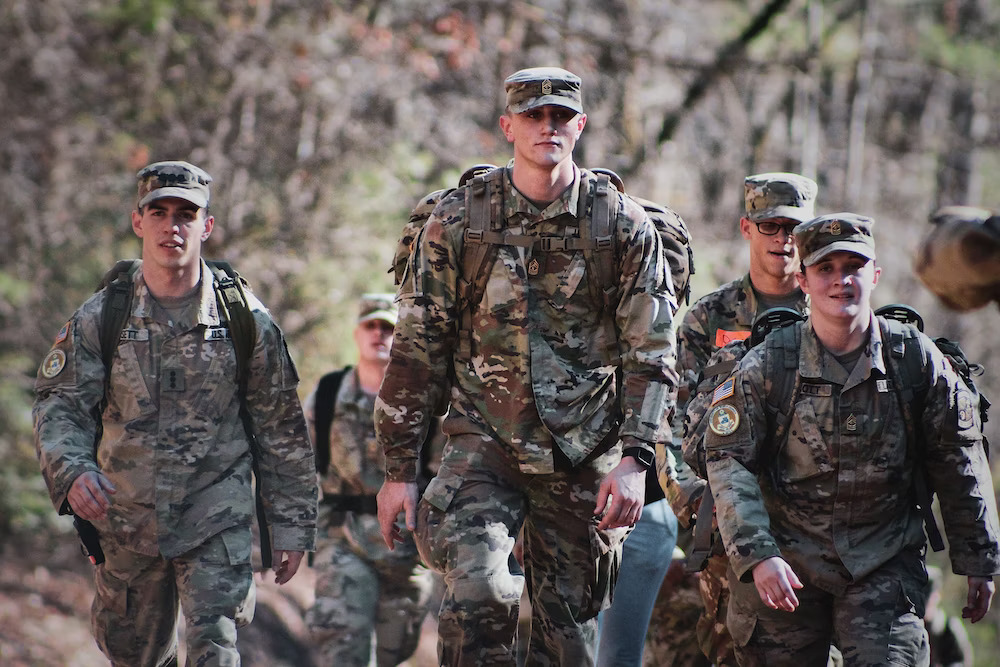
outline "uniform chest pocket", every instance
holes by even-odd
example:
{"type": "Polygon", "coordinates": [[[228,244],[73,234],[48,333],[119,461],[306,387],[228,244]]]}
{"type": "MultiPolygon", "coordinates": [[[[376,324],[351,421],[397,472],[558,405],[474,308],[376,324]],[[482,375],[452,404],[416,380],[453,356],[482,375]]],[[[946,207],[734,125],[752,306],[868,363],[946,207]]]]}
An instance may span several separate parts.
{"type": "Polygon", "coordinates": [[[200,340],[197,349],[197,356],[185,363],[185,378],[191,409],[195,414],[207,414],[214,416],[230,404],[237,392],[237,365],[235,352],[232,342],[227,339],[200,340]]]}
{"type": "Polygon", "coordinates": [[[110,388],[108,395],[107,413],[113,422],[125,422],[154,413],[157,407],[152,399],[144,374],[144,368],[149,366],[149,341],[127,342],[119,344],[112,366],[110,388]]]}
{"type": "MultiPolygon", "coordinates": [[[[591,305],[589,298],[589,294],[586,290],[588,277],[586,269],[586,262],[582,253],[575,253],[571,255],[564,253],[548,253],[549,257],[547,263],[549,270],[542,280],[549,303],[557,309],[578,308],[589,310],[591,305]],[[586,293],[580,295],[581,289],[586,293]]],[[[546,265],[546,259],[544,255],[539,259],[546,265]]]]}
{"type": "Polygon", "coordinates": [[[823,426],[811,402],[806,400],[796,403],[792,421],[789,427],[786,443],[782,451],[781,472],[781,480],[786,483],[795,483],[834,471],[829,450],[823,435],[823,426]]]}

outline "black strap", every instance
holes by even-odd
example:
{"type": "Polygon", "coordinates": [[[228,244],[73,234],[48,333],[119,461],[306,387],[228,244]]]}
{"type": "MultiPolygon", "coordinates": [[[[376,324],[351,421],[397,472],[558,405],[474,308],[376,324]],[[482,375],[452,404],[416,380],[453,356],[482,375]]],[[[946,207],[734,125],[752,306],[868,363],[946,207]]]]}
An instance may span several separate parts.
{"type": "Polygon", "coordinates": [[[335,415],[337,395],[344,379],[352,367],[347,366],[339,370],[328,373],[321,378],[317,386],[314,399],[315,451],[316,469],[322,476],[328,472],[330,461],[330,429],[335,415]]]}
{"type": "Polygon", "coordinates": [[[715,507],[715,500],[710,486],[706,484],[697,513],[695,527],[693,531],[693,542],[691,551],[686,562],[686,570],[691,573],[701,571],[706,567],[708,560],[713,552],[713,536],[715,532],[713,528],[713,519],[715,507]]]}

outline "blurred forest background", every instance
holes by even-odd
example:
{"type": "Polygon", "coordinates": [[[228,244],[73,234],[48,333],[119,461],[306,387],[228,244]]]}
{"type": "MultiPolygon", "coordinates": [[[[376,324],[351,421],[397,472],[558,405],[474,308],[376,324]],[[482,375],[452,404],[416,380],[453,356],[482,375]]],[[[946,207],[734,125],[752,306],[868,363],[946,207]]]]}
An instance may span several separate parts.
{"type": "MultiPolygon", "coordinates": [[[[911,303],[925,316],[930,334],[956,337],[987,372],[978,380],[989,396],[1000,397],[1000,353],[996,307],[961,316],[943,309],[911,274],[911,252],[937,206],[967,203],[1000,210],[1000,4],[993,0],[338,0],[2,0],[0,9],[0,423],[0,543],[54,534],[64,544],[74,540],[50,506],[34,461],[30,415],[35,370],[56,332],[117,258],[139,255],[128,220],[138,168],[154,160],[188,159],[214,176],[212,210],[218,222],[206,254],[233,261],[282,324],[301,372],[303,397],[322,373],[353,358],[350,332],[358,293],[393,288],[388,269],[398,231],[412,205],[427,191],[451,184],[473,162],[505,163],[511,153],[497,126],[504,76],[524,66],[559,64],[582,76],[589,123],[576,152],[580,165],[610,167],[623,176],[629,192],[673,206],[690,225],[696,258],[695,298],[746,271],[748,256],[737,229],[745,174],[776,170],[798,171],[820,182],[819,211],[849,210],[874,216],[883,274],[876,300],[911,303]]],[[[979,665],[991,664],[998,651],[999,611],[972,629],[979,665]]],[[[954,575],[946,581],[946,607],[954,613],[964,604],[964,581],[954,575]]],[[[16,553],[34,566],[46,566],[45,556],[16,553]]],[[[1000,415],[987,428],[996,442],[1000,415]]]]}

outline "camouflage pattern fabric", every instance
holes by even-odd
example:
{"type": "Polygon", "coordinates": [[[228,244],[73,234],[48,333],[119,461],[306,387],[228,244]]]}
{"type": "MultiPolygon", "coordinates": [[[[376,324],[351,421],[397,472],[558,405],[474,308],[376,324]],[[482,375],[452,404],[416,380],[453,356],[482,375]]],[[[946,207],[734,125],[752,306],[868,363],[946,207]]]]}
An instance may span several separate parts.
{"type": "MultiPolygon", "coordinates": [[[[325,664],[366,667],[369,663],[374,642],[378,665],[396,665],[408,659],[415,651],[433,582],[428,571],[422,567],[412,537],[389,550],[382,539],[377,519],[373,514],[337,511],[322,503],[319,510],[317,549],[313,565],[316,572],[315,602],[307,615],[307,622],[325,664]]],[[[330,426],[330,466],[321,480],[322,494],[376,495],[384,478],[383,455],[376,442],[373,421],[374,397],[360,389],[356,368],[346,374],[337,393],[333,420],[330,426]]],[[[303,402],[307,422],[315,442],[315,395],[315,391],[303,402]]]]}
{"type": "MultiPolygon", "coordinates": [[[[553,471],[552,449],[557,446],[574,465],[582,461],[614,427],[620,413],[624,416],[618,433],[645,443],[656,443],[667,430],[662,418],[676,383],[672,312],[677,307],[658,235],[638,205],[617,193],[618,212],[615,242],[619,250],[620,300],[614,313],[596,313],[587,287],[583,251],[550,252],[537,259],[546,266],[534,276],[526,272],[528,250],[501,245],[475,319],[472,357],[466,364],[455,359],[455,381],[451,410],[446,422],[461,422],[468,432],[491,433],[515,450],[523,471],[543,474],[553,471]],[[599,352],[612,346],[616,328],[624,376],[622,395],[616,396],[615,367],[606,365],[599,352]]],[[[456,294],[465,225],[465,188],[444,199],[432,215],[411,258],[413,280],[402,283],[398,296],[400,314],[389,366],[376,406],[376,429],[387,457],[387,480],[414,481],[420,440],[443,385],[456,345],[456,294]]],[[[536,236],[561,236],[577,229],[566,220],[577,212],[578,180],[541,213],[511,185],[507,174],[500,202],[507,224],[536,236]]],[[[577,178],[594,178],[589,172],[577,169],[577,178]]]]}
{"type": "MultiPolygon", "coordinates": [[[[61,331],[38,372],[34,413],[36,451],[52,502],[58,510],[68,509],[66,498],[73,481],[82,473],[99,470],[117,487],[106,519],[94,521],[110,563],[96,569],[99,594],[95,602],[95,631],[117,632],[119,621],[130,632],[151,634],[131,637],[138,646],[160,646],[164,629],[156,615],[176,616],[176,604],[154,584],[137,583],[139,594],[129,593],[129,610],[124,609],[125,581],[146,576],[143,571],[125,572],[133,563],[138,568],[174,568],[188,621],[190,641],[198,641],[198,624],[232,621],[207,621],[191,614],[217,598],[228,609],[225,596],[218,596],[220,582],[250,580],[251,523],[254,513],[250,448],[239,413],[240,402],[236,385],[236,356],[227,330],[222,325],[211,280],[205,280],[188,307],[171,324],[165,311],[150,295],[139,268],[133,286],[133,309],[121,337],[107,385],[107,404],[102,415],[103,439],[94,455],[95,409],[105,395],[105,370],[99,340],[100,314],[106,291],[98,292],[79,309],[61,331]],[[230,561],[207,563],[212,575],[201,576],[199,557],[218,559],[221,549],[230,561]],[[135,614],[134,605],[150,610],[149,619],[135,614]],[[191,568],[191,580],[184,582],[182,568],[191,568]]],[[[259,333],[250,365],[247,405],[254,422],[261,455],[259,469],[274,550],[308,551],[314,549],[317,493],[313,455],[296,391],[298,378],[281,333],[259,301],[247,293],[259,333]]],[[[108,639],[109,651],[129,642],[108,639]]],[[[109,653],[113,662],[137,664],[109,653]]],[[[203,262],[202,277],[212,275],[203,262]]],[[[220,660],[203,664],[237,664],[220,660]]]]}
{"type": "Polygon", "coordinates": [[[526,580],[532,607],[527,664],[552,665],[593,665],[596,657],[597,613],[610,605],[613,585],[620,566],[622,544],[630,528],[597,530],[598,518],[593,516],[600,480],[620,462],[621,450],[619,444],[571,469],[564,460],[558,471],[542,475],[523,472],[510,450],[486,436],[471,434],[452,434],[438,474],[426,490],[419,505],[416,540],[425,564],[444,574],[446,588],[439,617],[439,658],[442,665],[513,665],[516,653],[515,637],[522,591],[526,580]],[[523,526],[524,571],[511,552],[523,526]]]}
{"type": "MultiPolygon", "coordinates": [[[[436,206],[419,239],[397,298],[400,310],[389,366],[376,403],[376,431],[386,456],[386,479],[393,481],[415,481],[419,446],[450,371],[454,373],[450,409],[442,427],[449,438],[441,471],[424,494],[422,513],[432,498],[450,531],[474,530],[461,522],[466,508],[482,499],[492,512],[486,535],[476,514],[475,544],[454,543],[455,554],[435,563],[424,553],[425,562],[445,573],[447,589],[439,622],[442,655],[509,656],[513,646],[521,584],[508,563],[519,526],[526,523],[525,558],[534,617],[531,653],[544,665],[564,656],[567,664],[592,665],[597,612],[610,601],[613,565],[620,556],[620,535],[596,531],[592,514],[600,479],[620,461],[620,438],[650,450],[668,429],[664,418],[676,386],[673,319],[676,304],[658,233],[638,205],[611,189],[617,209],[615,235],[619,300],[613,312],[597,312],[588,287],[585,260],[582,251],[546,252],[532,259],[530,249],[500,246],[473,322],[471,359],[456,359],[458,329],[457,294],[466,219],[464,187],[436,206]],[[462,474],[496,475],[486,462],[501,454],[512,472],[507,481],[462,480],[462,474]],[[614,346],[621,352],[622,392],[617,394],[616,367],[607,365],[602,351],[614,346]],[[444,502],[449,492],[467,501],[444,502]]],[[[590,220],[577,220],[579,178],[594,179],[592,173],[577,169],[575,182],[542,212],[512,187],[508,173],[492,204],[500,208],[507,225],[523,235],[560,237],[575,233],[590,220]]],[[[425,523],[417,529],[431,531],[421,549],[444,549],[444,538],[425,523]]]]}
{"type": "Polygon", "coordinates": [[[928,590],[922,555],[917,551],[905,550],[857,583],[849,584],[841,595],[834,595],[808,584],[796,591],[801,606],[793,613],[771,609],[762,603],[753,583],[739,582],[730,569],[732,597],[730,621],[734,635],[738,638],[737,652],[740,665],[745,667],[821,665],[825,663],[830,667],[841,667],[845,664],[862,667],[881,667],[885,665],[908,665],[926,667],[929,663],[929,644],[922,617],[928,590]],[[744,646],[741,642],[745,634],[751,635],[744,646]],[[831,644],[835,639],[840,643],[840,650],[831,644]]]}
{"type": "Polygon", "coordinates": [[[178,600],[188,621],[185,630],[188,665],[237,667],[241,662],[236,647],[237,629],[252,621],[255,604],[255,590],[250,559],[251,541],[249,528],[240,526],[224,530],[185,554],[170,559],[140,554],[109,542],[104,547],[106,562],[95,570],[96,592],[92,608],[93,633],[101,650],[115,665],[176,665],[178,600]],[[141,605],[144,613],[136,613],[136,605],[141,605]]]}
{"type": "MultiPolygon", "coordinates": [[[[727,360],[728,356],[720,351],[727,345],[749,336],[754,321],[762,309],[747,274],[740,279],[726,284],[696,301],[686,313],[678,330],[678,371],[682,387],[686,388],[679,397],[674,429],[676,433],[687,433],[690,423],[701,420],[703,413],[687,414],[701,371],[707,366],[727,360]]],[[[718,665],[734,665],[732,640],[725,625],[728,596],[725,573],[728,565],[725,556],[711,556],[707,568],[700,574],[699,585],[705,611],[698,625],[698,640],[708,658],[718,665]]],[[[660,478],[667,498],[682,525],[687,525],[699,502],[706,482],[697,476],[698,467],[694,468],[678,454],[677,446],[671,448],[674,474],[660,478]]],[[[809,307],[803,294],[796,309],[807,314],[809,307]]]]}
{"type": "MultiPolygon", "coordinates": [[[[770,465],[760,460],[760,434],[767,433],[765,402],[774,378],[764,378],[766,345],[753,348],[737,367],[733,394],[719,399],[707,417],[714,422],[706,436],[709,480],[716,497],[718,523],[735,576],[749,584],[754,566],[773,555],[784,558],[804,583],[839,600],[904,552],[922,553],[926,542],[921,519],[910,494],[913,460],[905,439],[906,430],[896,394],[886,387],[881,332],[872,313],[869,340],[853,370],[847,371],[818,341],[809,322],[796,324],[802,331],[798,370],[803,382],[786,441],[770,465]]],[[[1000,571],[1000,538],[992,482],[977,415],[958,407],[969,403],[968,391],[929,338],[924,345],[929,387],[920,427],[927,436],[924,466],[941,504],[955,573],[988,577],[1000,571]]],[[[727,619],[738,649],[751,639],[755,612],[745,605],[735,607],[732,599],[727,619]]],[[[858,637],[858,627],[838,627],[838,641],[848,663],[858,637]]],[[[770,637],[776,645],[787,638],[783,629],[781,638],[770,637]]],[[[786,613],[787,623],[800,616],[786,613]]]]}
{"type": "MultiPolygon", "coordinates": [[[[707,667],[710,663],[701,650],[697,639],[696,628],[704,608],[698,588],[699,574],[686,574],[673,583],[669,575],[662,586],[651,616],[645,647],[643,661],[644,667],[707,667]]],[[[675,561],[675,566],[683,567],[684,555],[675,561]]]]}

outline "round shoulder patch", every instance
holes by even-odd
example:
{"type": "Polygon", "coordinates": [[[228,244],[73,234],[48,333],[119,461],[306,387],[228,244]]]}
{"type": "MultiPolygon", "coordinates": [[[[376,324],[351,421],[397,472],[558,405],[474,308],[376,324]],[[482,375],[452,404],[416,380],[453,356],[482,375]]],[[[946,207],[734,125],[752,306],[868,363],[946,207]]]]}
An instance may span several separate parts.
{"type": "Polygon", "coordinates": [[[969,391],[963,387],[958,390],[956,398],[956,404],[958,416],[958,429],[965,430],[972,428],[975,424],[975,417],[974,408],[971,395],[969,391]]]}
{"type": "Polygon", "coordinates": [[[719,436],[728,436],[735,432],[739,427],[740,419],[738,412],[735,408],[727,404],[716,406],[709,415],[709,427],[713,433],[719,436]]]}
{"type": "Polygon", "coordinates": [[[66,355],[64,351],[60,349],[52,349],[42,362],[41,371],[42,375],[47,379],[51,379],[60,374],[65,367],[66,363],[66,355]]]}

